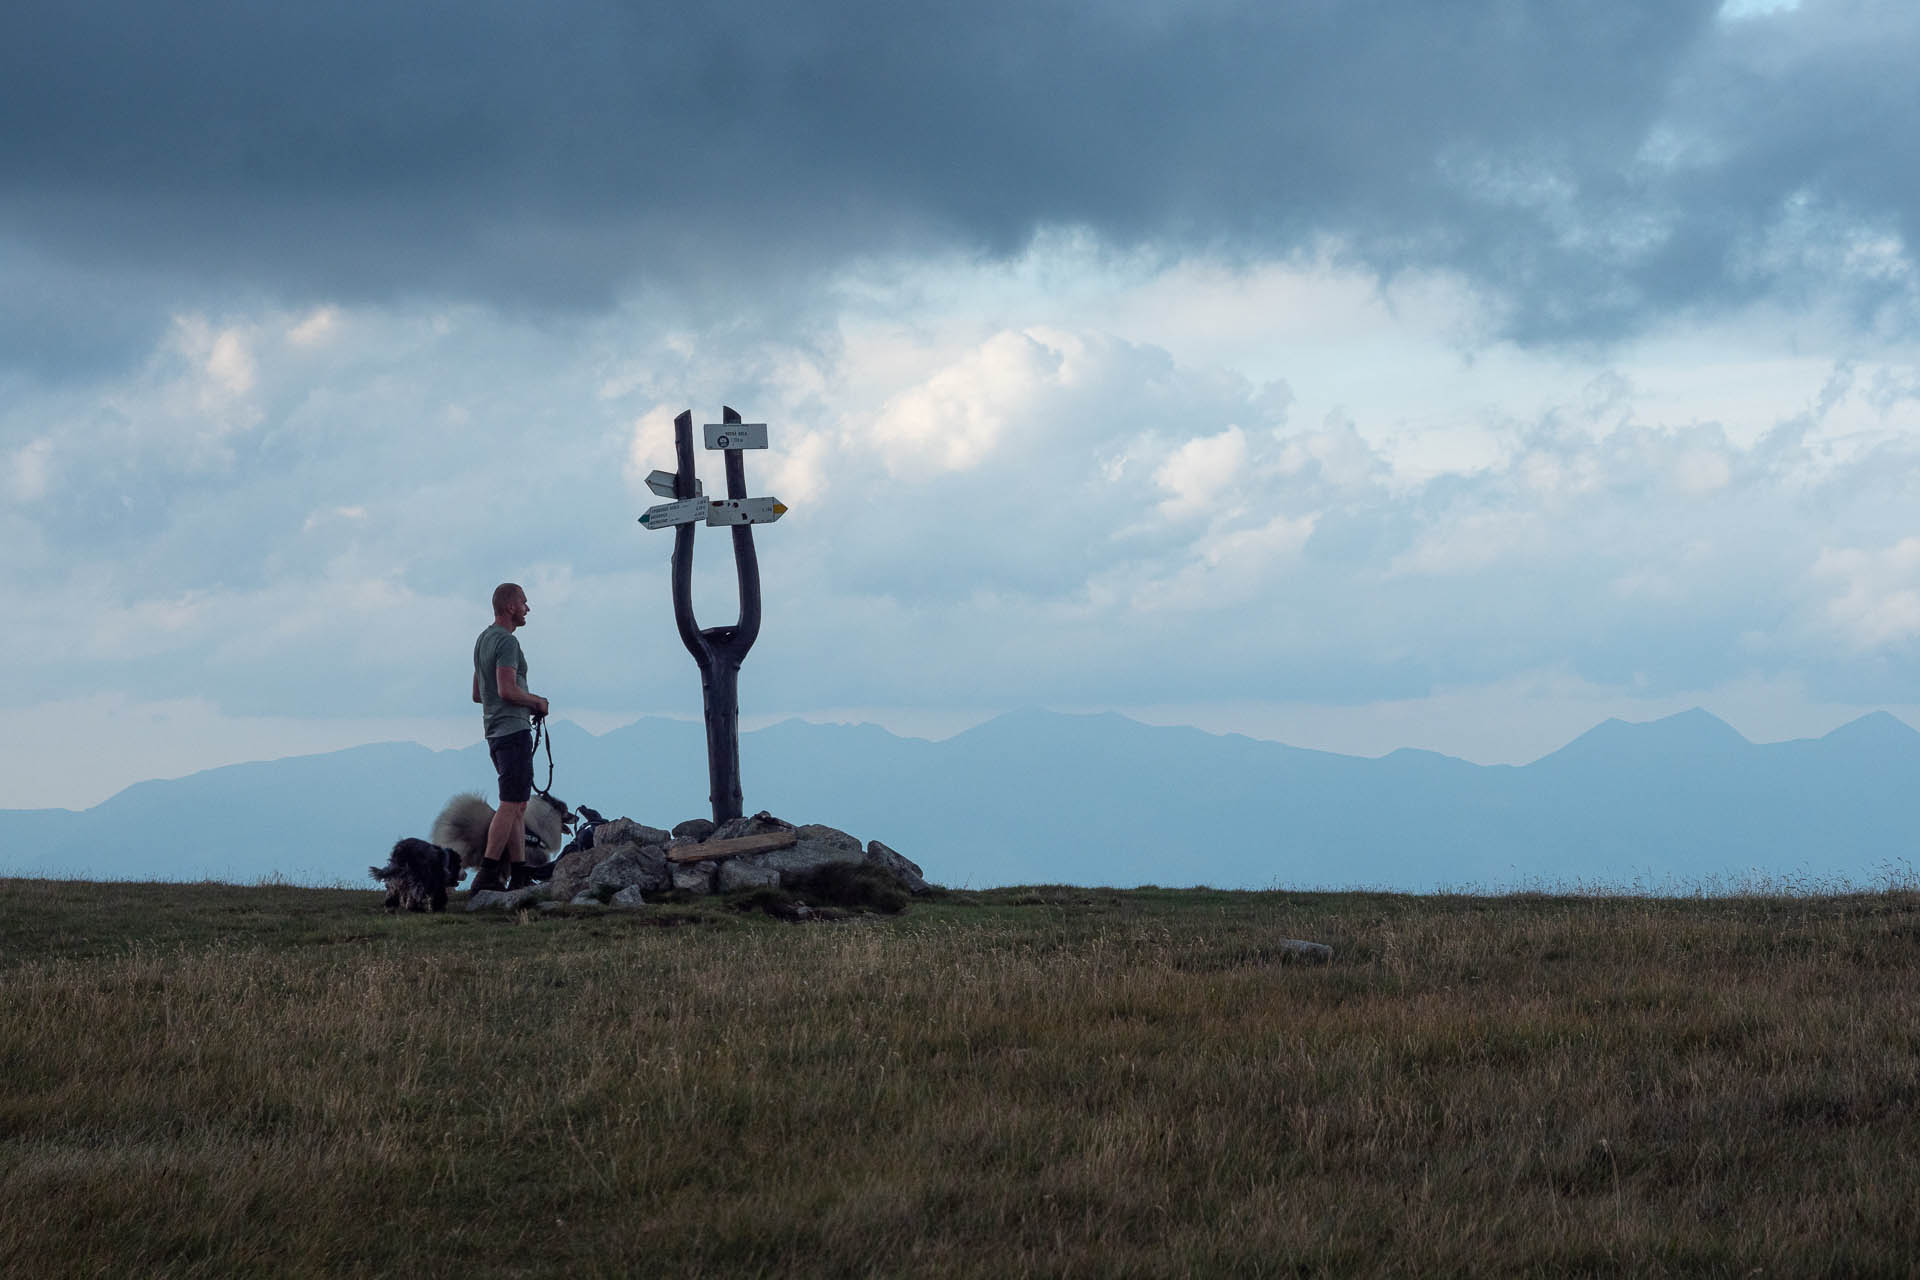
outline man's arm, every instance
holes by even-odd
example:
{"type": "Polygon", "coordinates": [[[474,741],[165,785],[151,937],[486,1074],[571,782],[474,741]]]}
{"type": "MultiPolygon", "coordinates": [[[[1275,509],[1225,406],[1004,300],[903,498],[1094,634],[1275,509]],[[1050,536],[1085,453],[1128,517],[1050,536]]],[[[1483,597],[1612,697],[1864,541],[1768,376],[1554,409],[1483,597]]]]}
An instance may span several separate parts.
{"type": "Polygon", "coordinates": [[[473,675],[472,692],[472,701],[477,704],[482,703],[483,700],[477,671],[473,675]]]}
{"type": "Polygon", "coordinates": [[[549,704],[546,698],[519,689],[517,682],[517,669],[507,666],[496,666],[496,682],[502,700],[510,704],[527,707],[540,717],[545,717],[548,713],[549,704]]]}

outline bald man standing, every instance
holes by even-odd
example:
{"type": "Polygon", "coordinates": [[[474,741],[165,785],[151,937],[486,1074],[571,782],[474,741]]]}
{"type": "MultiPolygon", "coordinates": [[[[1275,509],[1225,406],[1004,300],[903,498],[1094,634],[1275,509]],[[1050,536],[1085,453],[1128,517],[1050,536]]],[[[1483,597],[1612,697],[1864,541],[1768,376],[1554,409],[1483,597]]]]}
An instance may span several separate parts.
{"type": "Polygon", "coordinates": [[[500,802],[489,827],[483,862],[472,887],[474,891],[525,888],[533,883],[525,864],[525,812],[533,787],[533,722],[548,715],[549,700],[526,691],[527,662],[514,632],[526,624],[530,606],[521,586],[508,581],[495,588],[492,599],[494,621],[476,638],[472,700],[482,706],[486,738],[498,778],[500,802]],[[510,864],[510,876],[503,874],[503,862],[510,864]]]}

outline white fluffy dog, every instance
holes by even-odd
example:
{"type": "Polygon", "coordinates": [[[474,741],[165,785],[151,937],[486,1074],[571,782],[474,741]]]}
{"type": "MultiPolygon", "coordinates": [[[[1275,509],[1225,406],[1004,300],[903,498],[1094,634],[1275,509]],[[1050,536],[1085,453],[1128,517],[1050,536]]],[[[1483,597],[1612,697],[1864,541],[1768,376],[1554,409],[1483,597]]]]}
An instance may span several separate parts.
{"type": "MultiPolygon", "coordinates": [[[[432,843],[458,852],[462,869],[476,869],[484,858],[488,829],[496,810],[478,793],[462,793],[451,798],[434,821],[430,837],[432,843]]],[[[576,818],[558,798],[535,793],[525,811],[525,857],[529,867],[547,864],[559,853],[576,818]]]]}

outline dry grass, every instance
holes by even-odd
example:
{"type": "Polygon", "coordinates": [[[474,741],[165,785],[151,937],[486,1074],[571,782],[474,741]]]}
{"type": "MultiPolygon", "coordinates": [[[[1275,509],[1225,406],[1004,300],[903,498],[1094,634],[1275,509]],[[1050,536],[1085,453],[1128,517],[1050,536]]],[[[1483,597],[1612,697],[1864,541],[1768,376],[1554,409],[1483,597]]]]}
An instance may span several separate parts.
{"type": "Polygon", "coordinates": [[[1037,890],[955,897],[892,919],[800,926],[698,911],[678,928],[648,927],[644,913],[495,920],[381,916],[371,892],[0,881],[0,1266],[10,1274],[830,1274],[835,1275],[1912,1274],[1920,1158],[1920,894],[1694,899],[1037,890]],[[1333,943],[1330,968],[1287,965],[1274,944],[1289,936],[1333,943]]]}

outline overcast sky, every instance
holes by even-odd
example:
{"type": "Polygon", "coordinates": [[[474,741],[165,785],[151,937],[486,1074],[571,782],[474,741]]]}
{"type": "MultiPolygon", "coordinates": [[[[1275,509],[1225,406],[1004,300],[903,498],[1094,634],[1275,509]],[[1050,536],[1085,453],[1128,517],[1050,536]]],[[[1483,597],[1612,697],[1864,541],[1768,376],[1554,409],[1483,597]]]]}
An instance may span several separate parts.
{"type": "MultiPolygon", "coordinates": [[[[792,509],[759,535],[767,620],[741,680],[749,724],[800,714],[939,736],[1016,706],[1099,709],[1365,754],[1422,745],[1485,762],[1531,760],[1609,714],[1641,719],[1703,704],[1757,740],[1816,734],[1873,707],[1920,719],[1920,296],[1912,250],[1920,227],[1920,9],[1906,0],[1462,0],[1160,0],[646,4],[9,3],[0,13],[0,542],[7,664],[0,806],[89,805],[135,779],[398,736],[447,747],[479,738],[466,673],[497,580],[528,586],[530,685],[589,728],[700,711],[698,675],[671,622],[667,537],[639,527],[648,469],[671,466],[674,414],[767,421],[772,448],[746,457],[749,485],[792,509]]],[[[697,543],[701,624],[733,620],[732,558],[717,530],[697,543]]]]}

